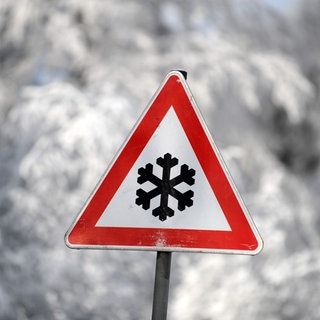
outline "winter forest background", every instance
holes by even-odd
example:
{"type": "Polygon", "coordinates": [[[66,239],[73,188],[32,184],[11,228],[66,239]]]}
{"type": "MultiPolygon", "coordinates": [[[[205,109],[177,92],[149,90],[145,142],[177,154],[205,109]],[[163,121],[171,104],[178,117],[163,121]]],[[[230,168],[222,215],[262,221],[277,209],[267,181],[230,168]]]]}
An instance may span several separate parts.
{"type": "Polygon", "coordinates": [[[173,69],[188,70],[188,83],[265,243],[263,252],[256,257],[242,256],[174,253],[173,258],[168,318],[173,320],[246,319],[282,320],[319,319],[320,265],[320,214],[319,210],[320,172],[320,0],[279,1],[275,8],[275,1],[224,0],[136,1],[60,1],[0,0],[0,319],[59,319],[92,319],[133,320],[150,319],[152,302],[155,256],[154,252],[71,250],[64,245],[64,235],[115,153],[168,72],[173,69]]]}

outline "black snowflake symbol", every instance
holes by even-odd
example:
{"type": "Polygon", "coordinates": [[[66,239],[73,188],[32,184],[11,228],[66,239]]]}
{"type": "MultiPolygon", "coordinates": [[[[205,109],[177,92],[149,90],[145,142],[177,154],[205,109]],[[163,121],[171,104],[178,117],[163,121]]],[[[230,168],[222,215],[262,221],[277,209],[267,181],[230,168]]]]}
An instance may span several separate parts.
{"type": "Polygon", "coordinates": [[[192,196],[194,196],[194,193],[191,189],[183,193],[174,187],[184,182],[190,186],[194,184],[195,169],[189,169],[188,165],[183,164],[180,169],[180,174],[173,178],[170,178],[170,169],[178,164],[178,159],[168,153],[161,157],[157,158],[156,162],[162,169],[162,179],[153,174],[153,166],[150,162],[144,167],[139,168],[138,171],[139,176],[136,181],[140,184],[147,182],[151,182],[156,187],[150,191],[147,192],[140,188],[136,192],[137,197],[135,202],[138,206],[141,205],[144,210],[148,210],[150,207],[151,198],[152,199],[160,195],[160,206],[159,206],[152,210],[153,216],[158,217],[161,221],[165,221],[168,217],[172,217],[174,214],[174,210],[168,206],[169,195],[176,199],[178,202],[178,209],[181,211],[185,210],[186,206],[190,208],[193,204],[192,196]]]}

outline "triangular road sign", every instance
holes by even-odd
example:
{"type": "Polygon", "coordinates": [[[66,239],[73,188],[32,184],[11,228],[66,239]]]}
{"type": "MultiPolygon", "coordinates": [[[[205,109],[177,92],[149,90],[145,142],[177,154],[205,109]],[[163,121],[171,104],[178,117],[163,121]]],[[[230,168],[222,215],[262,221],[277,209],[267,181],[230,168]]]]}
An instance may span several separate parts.
{"type": "Polygon", "coordinates": [[[65,239],[67,245],[72,248],[132,249],[137,250],[213,252],[256,254],[262,250],[263,242],[235,187],[191,94],[182,73],[174,71],[168,74],[164,82],[140,118],[122,147],[67,233],[65,239]]]}

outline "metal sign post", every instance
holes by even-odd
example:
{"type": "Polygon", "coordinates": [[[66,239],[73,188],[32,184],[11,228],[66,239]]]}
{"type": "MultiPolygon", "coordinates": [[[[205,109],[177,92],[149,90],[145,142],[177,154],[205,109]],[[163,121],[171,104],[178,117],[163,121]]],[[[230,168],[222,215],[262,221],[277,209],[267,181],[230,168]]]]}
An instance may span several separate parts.
{"type": "Polygon", "coordinates": [[[155,277],[154,290],[153,301],[152,320],[167,320],[167,312],[169,289],[170,275],[171,263],[171,259],[172,253],[164,251],[157,251],[156,266],[155,277]]]}

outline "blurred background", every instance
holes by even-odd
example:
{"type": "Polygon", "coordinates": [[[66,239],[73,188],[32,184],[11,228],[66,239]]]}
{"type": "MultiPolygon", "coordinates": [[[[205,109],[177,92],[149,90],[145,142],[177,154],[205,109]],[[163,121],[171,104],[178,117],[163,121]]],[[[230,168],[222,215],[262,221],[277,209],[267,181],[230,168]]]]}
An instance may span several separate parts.
{"type": "Polygon", "coordinates": [[[168,72],[174,68],[188,71],[188,84],[265,243],[263,252],[256,257],[245,256],[173,253],[168,319],[174,320],[249,319],[282,320],[319,319],[320,265],[319,241],[320,215],[319,209],[320,175],[320,4],[319,0],[254,1],[250,0],[100,1],[0,0],[0,320],[91,319],[133,320],[150,319],[156,254],[152,252],[69,250],[64,243],[64,235],[116,152],[168,72]]]}

